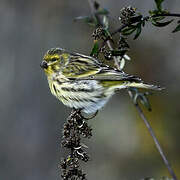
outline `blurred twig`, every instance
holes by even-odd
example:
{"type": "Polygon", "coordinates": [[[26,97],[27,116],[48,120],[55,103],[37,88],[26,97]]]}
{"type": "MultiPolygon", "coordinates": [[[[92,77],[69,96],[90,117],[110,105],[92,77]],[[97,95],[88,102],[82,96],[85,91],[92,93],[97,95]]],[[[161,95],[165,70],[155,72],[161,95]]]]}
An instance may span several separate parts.
{"type": "MultiPolygon", "coordinates": [[[[150,124],[144,114],[138,103],[134,103],[135,106],[140,116],[144,122],[149,132],[152,137],[156,147],[160,154],[170,174],[173,178],[174,180],[178,180],[177,179],[176,175],[171,167],[169,162],[166,157],[162,149],[158,140],[153,131],[152,126],[151,128],[150,124]]],[[[97,17],[96,13],[96,9],[94,5],[96,2],[92,0],[88,0],[89,5],[91,10],[92,16],[97,17]]],[[[113,58],[115,63],[114,63],[117,69],[120,69],[118,61],[118,59],[114,56],[113,58]]],[[[107,39],[106,43],[110,50],[113,50],[113,46],[112,48],[110,40],[107,39]]],[[[114,33],[119,32],[124,28],[127,26],[126,25],[124,25],[121,27],[112,34],[116,34],[114,33]]],[[[132,100],[133,100],[133,95],[131,91],[129,89],[128,91],[129,95],[132,100]]],[[[99,25],[100,25],[104,24],[100,21],[99,17],[98,19],[96,18],[98,21],[99,25]]],[[[174,14],[170,15],[170,14],[166,16],[175,16],[178,14],[174,14]]],[[[179,18],[179,13],[178,16],[179,18]]]]}
{"type": "MultiPolygon", "coordinates": [[[[166,166],[167,167],[170,174],[173,178],[175,180],[177,180],[177,178],[171,166],[164,153],[156,136],[150,124],[144,114],[142,110],[138,104],[135,104],[135,106],[140,116],[144,122],[149,132],[152,137],[156,147],[158,150],[166,166]]],[[[128,91],[129,95],[131,98],[132,100],[133,96],[131,91],[130,91],[128,91]]]]}

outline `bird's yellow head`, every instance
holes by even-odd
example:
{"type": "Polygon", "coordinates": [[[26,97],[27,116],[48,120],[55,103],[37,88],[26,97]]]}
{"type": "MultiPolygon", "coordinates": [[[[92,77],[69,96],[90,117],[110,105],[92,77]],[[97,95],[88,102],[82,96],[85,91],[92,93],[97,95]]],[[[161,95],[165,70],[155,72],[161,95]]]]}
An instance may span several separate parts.
{"type": "Polygon", "coordinates": [[[65,66],[69,59],[69,55],[64,49],[58,48],[53,48],[49,50],[48,50],[46,54],[44,56],[42,63],[39,65],[43,68],[45,72],[48,76],[53,74],[54,73],[61,71],[61,69],[65,66]]]}

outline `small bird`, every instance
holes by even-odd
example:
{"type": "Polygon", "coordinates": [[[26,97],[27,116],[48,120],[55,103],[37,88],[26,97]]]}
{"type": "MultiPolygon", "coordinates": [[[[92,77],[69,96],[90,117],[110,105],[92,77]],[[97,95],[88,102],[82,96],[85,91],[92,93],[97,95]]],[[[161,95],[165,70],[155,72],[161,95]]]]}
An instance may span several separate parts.
{"type": "Polygon", "coordinates": [[[113,94],[118,90],[131,87],[142,88],[156,90],[162,90],[159,86],[144,84],[142,80],[136,76],[127,74],[122,71],[116,69],[103,64],[98,61],[98,59],[88,56],[77,53],[69,52],[66,50],[59,48],[53,48],[48,50],[44,57],[42,62],[40,66],[43,68],[47,77],[50,89],[52,94],[57,98],[65,105],[72,108],[82,111],[86,113],[95,113],[105,105],[113,94]]]}

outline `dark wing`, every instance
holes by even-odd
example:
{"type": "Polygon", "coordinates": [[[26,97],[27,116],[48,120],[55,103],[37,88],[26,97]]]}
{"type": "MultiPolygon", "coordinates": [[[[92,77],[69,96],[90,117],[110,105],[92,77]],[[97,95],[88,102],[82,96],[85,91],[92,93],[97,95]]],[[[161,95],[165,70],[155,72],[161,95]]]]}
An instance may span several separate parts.
{"type": "Polygon", "coordinates": [[[103,69],[94,75],[91,75],[87,77],[79,78],[83,80],[83,79],[90,80],[90,79],[105,81],[121,81],[138,82],[144,82],[141,79],[136,76],[127,74],[122,71],[117,70],[115,69],[109,68],[107,69],[103,68],[103,69]]]}

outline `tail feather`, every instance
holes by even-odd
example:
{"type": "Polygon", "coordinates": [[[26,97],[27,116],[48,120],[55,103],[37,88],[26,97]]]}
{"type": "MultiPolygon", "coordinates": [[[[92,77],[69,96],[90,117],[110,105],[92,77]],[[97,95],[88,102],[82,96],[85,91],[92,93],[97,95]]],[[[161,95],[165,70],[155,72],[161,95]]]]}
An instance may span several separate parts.
{"type": "Polygon", "coordinates": [[[126,87],[130,87],[141,88],[155,90],[162,90],[165,89],[159,86],[147,84],[142,83],[144,82],[139,83],[135,82],[128,82],[126,85],[126,87]]]}
{"type": "Polygon", "coordinates": [[[127,74],[126,76],[121,79],[122,80],[128,81],[132,83],[133,82],[137,83],[141,83],[143,81],[138,77],[133,75],[129,75],[127,74]]]}

